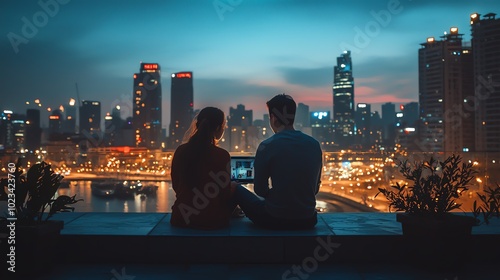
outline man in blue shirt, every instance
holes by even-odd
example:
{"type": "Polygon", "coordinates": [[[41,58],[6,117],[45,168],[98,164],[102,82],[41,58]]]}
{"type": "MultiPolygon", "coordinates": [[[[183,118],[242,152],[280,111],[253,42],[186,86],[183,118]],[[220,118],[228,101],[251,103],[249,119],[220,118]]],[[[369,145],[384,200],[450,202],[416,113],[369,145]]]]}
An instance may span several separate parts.
{"type": "Polygon", "coordinates": [[[246,215],[257,225],[269,228],[284,229],[302,229],[314,227],[317,223],[316,202],[315,197],[319,190],[322,165],[322,153],[320,145],[317,140],[299,131],[295,130],[293,126],[296,109],[296,104],[292,97],[283,93],[274,97],[266,103],[269,111],[270,123],[272,129],[275,134],[260,144],[256,153],[254,165],[255,174],[254,185],[255,194],[251,192],[242,186],[236,186],[235,200],[246,215]]]}

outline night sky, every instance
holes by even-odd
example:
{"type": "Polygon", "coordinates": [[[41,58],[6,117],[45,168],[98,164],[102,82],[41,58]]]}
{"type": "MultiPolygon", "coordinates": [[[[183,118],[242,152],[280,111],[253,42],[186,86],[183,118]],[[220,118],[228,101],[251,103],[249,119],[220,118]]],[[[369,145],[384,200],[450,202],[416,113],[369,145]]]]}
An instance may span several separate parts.
{"type": "Polygon", "coordinates": [[[170,73],[182,71],[192,71],[194,79],[194,107],[217,106],[225,112],[239,103],[254,111],[254,119],[260,119],[266,110],[264,103],[276,94],[284,92],[293,96],[296,101],[309,105],[311,110],[332,111],[333,101],[332,93],[333,69],[337,57],[346,49],[351,49],[355,82],[355,103],[365,102],[374,104],[371,110],[380,110],[380,103],[392,102],[397,104],[418,101],[417,51],[428,36],[439,37],[452,26],[458,27],[466,40],[470,40],[469,15],[474,12],[484,14],[492,12],[500,14],[500,1],[418,0],[353,0],[349,1],[289,0],[123,1],[43,0],[39,2],[51,4],[45,8],[36,1],[2,0],[0,4],[0,44],[1,110],[8,109],[23,113],[29,108],[34,108],[33,100],[39,97],[44,107],[56,108],[76,97],[75,83],[78,83],[81,100],[101,100],[103,115],[117,105],[121,105],[123,118],[131,115],[133,74],[139,71],[140,62],[159,63],[162,69],[163,127],[168,127],[170,120],[170,73]]]}

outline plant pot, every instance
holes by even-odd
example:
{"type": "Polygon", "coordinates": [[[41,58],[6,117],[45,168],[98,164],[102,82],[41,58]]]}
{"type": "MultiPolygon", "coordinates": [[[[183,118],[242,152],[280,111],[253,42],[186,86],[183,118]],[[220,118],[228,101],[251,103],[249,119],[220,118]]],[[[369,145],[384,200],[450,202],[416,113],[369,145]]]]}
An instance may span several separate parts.
{"type": "Polygon", "coordinates": [[[406,251],[404,254],[410,260],[418,264],[425,264],[427,267],[437,269],[455,269],[460,268],[460,260],[467,256],[471,250],[471,239],[472,227],[476,225],[476,219],[473,217],[453,214],[449,213],[439,216],[428,216],[403,213],[397,213],[396,218],[402,225],[404,245],[406,251]]]}
{"type": "Polygon", "coordinates": [[[58,255],[57,244],[59,240],[60,232],[64,225],[64,221],[57,221],[45,221],[41,223],[36,223],[28,225],[24,225],[16,224],[15,233],[15,254],[16,276],[23,275],[40,275],[46,273],[51,272],[54,266],[54,261],[58,255]]]}
{"type": "Polygon", "coordinates": [[[476,225],[476,220],[474,217],[459,215],[448,213],[438,216],[428,216],[405,213],[396,213],[396,220],[402,224],[403,235],[408,236],[423,236],[427,237],[431,236],[436,237],[466,237],[471,235],[472,227],[476,225]]]}

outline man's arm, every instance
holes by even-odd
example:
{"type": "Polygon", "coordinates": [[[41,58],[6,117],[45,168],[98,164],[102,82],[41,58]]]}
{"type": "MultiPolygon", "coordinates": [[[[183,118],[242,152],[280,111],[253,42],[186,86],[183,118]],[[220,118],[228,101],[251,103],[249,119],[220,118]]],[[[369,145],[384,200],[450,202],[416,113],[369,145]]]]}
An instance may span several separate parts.
{"type": "Polygon", "coordinates": [[[254,181],[254,192],[258,195],[262,197],[266,197],[269,191],[268,179],[270,175],[269,172],[269,165],[268,154],[265,146],[261,143],[258,148],[256,154],[254,164],[254,170],[255,174],[254,181]]]}

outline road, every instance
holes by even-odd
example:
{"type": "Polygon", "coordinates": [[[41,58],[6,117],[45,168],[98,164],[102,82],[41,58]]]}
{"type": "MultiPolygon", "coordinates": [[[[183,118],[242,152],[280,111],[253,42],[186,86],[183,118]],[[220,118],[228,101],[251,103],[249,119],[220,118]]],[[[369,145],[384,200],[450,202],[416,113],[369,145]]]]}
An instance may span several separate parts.
{"type": "Polygon", "coordinates": [[[376,211],[372,208],[369,208],[360,204],[355,202],[351,202],[344,198],[329,193],[321,192],[316,196],[317,201],[321,201],[317,204],[322,204],[321,202],[325,202],[326,208],[327,208],[325,212],[371,212],[376,211]]]}

